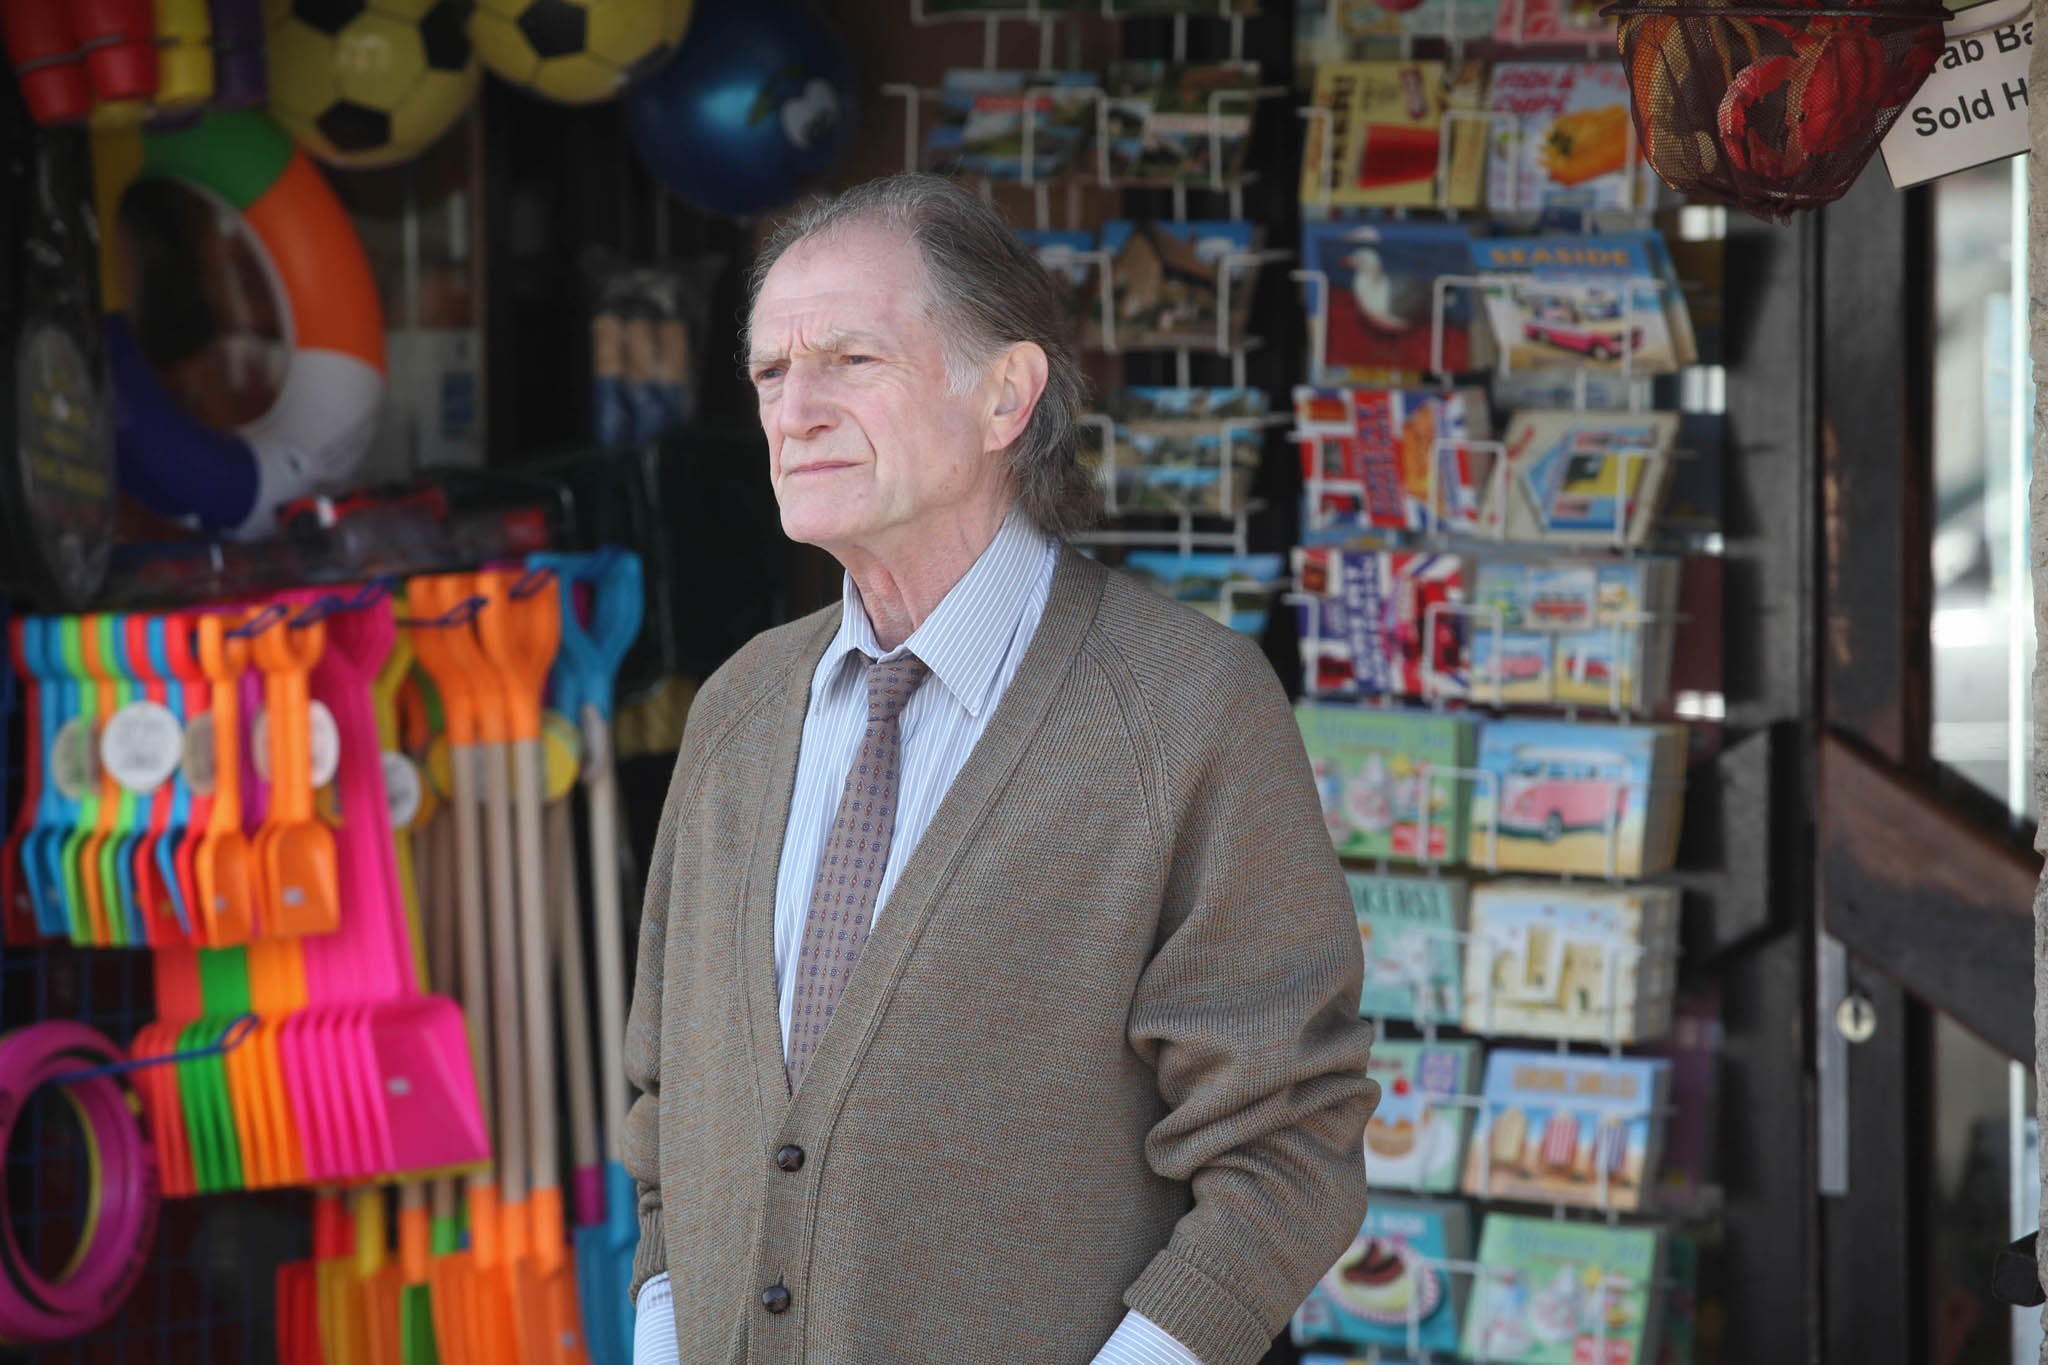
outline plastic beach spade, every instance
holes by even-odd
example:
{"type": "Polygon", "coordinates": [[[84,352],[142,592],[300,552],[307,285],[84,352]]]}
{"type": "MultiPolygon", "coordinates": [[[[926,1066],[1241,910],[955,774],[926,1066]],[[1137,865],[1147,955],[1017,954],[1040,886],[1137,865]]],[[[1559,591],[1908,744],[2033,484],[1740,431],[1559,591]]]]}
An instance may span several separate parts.
{"type": "Polygon", "coordinates": [[[255,847],[264,887],[265,933],[296,935],[332,932],[339,920],[336,851],[333,833],[314,816],[310,739],[309,671],[318,661],[324,645],[324,628],[318,623],[273,625],[254,636],[253,656],[265,675],[272,782],[268,815],[255,847]]]}

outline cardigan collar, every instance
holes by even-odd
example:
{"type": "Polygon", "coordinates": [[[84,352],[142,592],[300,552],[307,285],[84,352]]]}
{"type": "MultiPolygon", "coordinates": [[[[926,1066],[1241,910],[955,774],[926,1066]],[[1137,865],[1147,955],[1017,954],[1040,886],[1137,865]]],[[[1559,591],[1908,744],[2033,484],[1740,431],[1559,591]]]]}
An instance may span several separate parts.
{"type": "Polygon", "coordinates": [[[743,976],[764,1139],[772,1149],[791,1122],[834,1109],[934,909],[995,797],[1018,766],[1093,623],[1108,570],[1062,545],[1040,626],[990,720],[903,869],[885,914],[878,919],[793,1101],[787,1090],[774,959],[774,902],[783,838],[793,794],[797,754],[816,664],[836,631],[833,615],[821,613],[798,657],[814,666],[791,669],[790,684],[773,716],[777,739],[742,892],[736,947],[743,976]]]}

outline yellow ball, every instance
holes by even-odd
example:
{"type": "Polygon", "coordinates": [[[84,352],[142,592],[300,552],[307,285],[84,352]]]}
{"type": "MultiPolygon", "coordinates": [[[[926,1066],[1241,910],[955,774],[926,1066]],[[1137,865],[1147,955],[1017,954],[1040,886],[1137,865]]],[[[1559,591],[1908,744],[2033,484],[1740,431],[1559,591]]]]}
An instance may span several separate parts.
{"type": "Polygon", "coordinates": [[[560,103],[579,105],[601,102],[618,96],[637,80],[659,68],[679,44],[692,13],[692,0],[478,0],[470,31],[484,65],[501,78],[560,103]]]}
{"type": "Polygon", "coordinates": [[[477,91],[481,72],[468,28],[474,0],[265,0],[271,115],[317,158],[344,167],[387,167],[413,158],[441,137],[466,112],[477,91]]]}

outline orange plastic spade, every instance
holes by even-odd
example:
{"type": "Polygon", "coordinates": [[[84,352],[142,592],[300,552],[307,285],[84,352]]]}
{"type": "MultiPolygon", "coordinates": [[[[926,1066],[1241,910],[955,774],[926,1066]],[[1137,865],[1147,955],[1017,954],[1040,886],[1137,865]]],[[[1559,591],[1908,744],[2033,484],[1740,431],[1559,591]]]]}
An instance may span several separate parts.
{"type": "Polygon", "coordinates": [[[203,941],[217,947],[249,942],[253,933],[254,889],[251,851],[244,831],[240,785],[240,680],[247,664],[247,641],[228,634],[231,623],[214,614],[199,618],[197,634],[200,663],[211,685],[214,790],[207,824],[194,855],[203,941]]]}
{"type": "Polygon", "coordinates": [[[559,1365],[583,1365],[586,1360],[573,1266],[568,1253],[560,1175],[554,1040],[550,1023],[551,923],[543,830],[542,696],[560,639],[559,596],[549,569],[524,576],[507,571],[478,574],[477,591],[487,600],[476,621],[477,636],[501,680],[506,729],[514,762],[514,844],[518,857],[517,945],[522,995],[528,1107],[525,1117],[530,1176],[528,1203],[529,1236],[521,1299],[529,1315],[528,1337],[536,1359],[559,1365]]]}
{"type": "MultiPolygon", "coordinates": [[[[470,595],[471,580],[463,574],[412,578],[408,585],[409,611],[430,623],[408,630],[417,659],[433,679],[441,701],[450,754],[451,794],[461,994],[477,1072],[479,1096],[491,1125],[495,1154],[503,1136],[494,1097],[491,971],[484,901],[483,842],[479,826],[478,693],[495,682],[465,624],[456,624],[470,595]]],[[[430,1277],[435,1316],[444,1359],[472,1365],[494,1365],[515,1359],[517,1334],[509,1325],[517,1310],[507,1281],[496,1272],[503,1259],[495,1181],[488,1170],[472,1174],[467,1187],[470,1248],[436,1258],[430,1277]]],[[[452,1203],[445,1191],[437,1198],[452,1203]]]]}
{"type": "Polygon", "coordinates": [[[338,869],[333,830],[315,817],[311,763],[309,674],[324,648],[325,628],[316,620],[302,625],[288,621],[256,634],[252,654],[265,675],[272,785],[265,823],[257,838],[256,850],[264,892],[264,934],[292,936],[333,932],[339,924],[338,869]]]}

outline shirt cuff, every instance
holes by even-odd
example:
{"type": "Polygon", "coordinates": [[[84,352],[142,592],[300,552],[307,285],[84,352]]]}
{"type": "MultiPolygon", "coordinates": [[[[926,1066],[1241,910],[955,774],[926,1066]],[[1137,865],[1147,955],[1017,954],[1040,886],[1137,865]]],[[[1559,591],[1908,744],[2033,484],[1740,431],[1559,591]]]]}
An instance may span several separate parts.
{"type": "Polygon", "coordinates": [[[662,1273],[649,1278],[642,1287],[637,1300],[632,1360],[635,1365],[679,1365],[679,1354],[669,1275],[662,1273]]]}
{"type": "Polygon", "coordinates": [[[1201,1365],[1200,1360],[1170,1334],[1136,1311],[1127,1312],[1116,1331],[1094,1359],[1093,1365],[1201,1365]]]}

